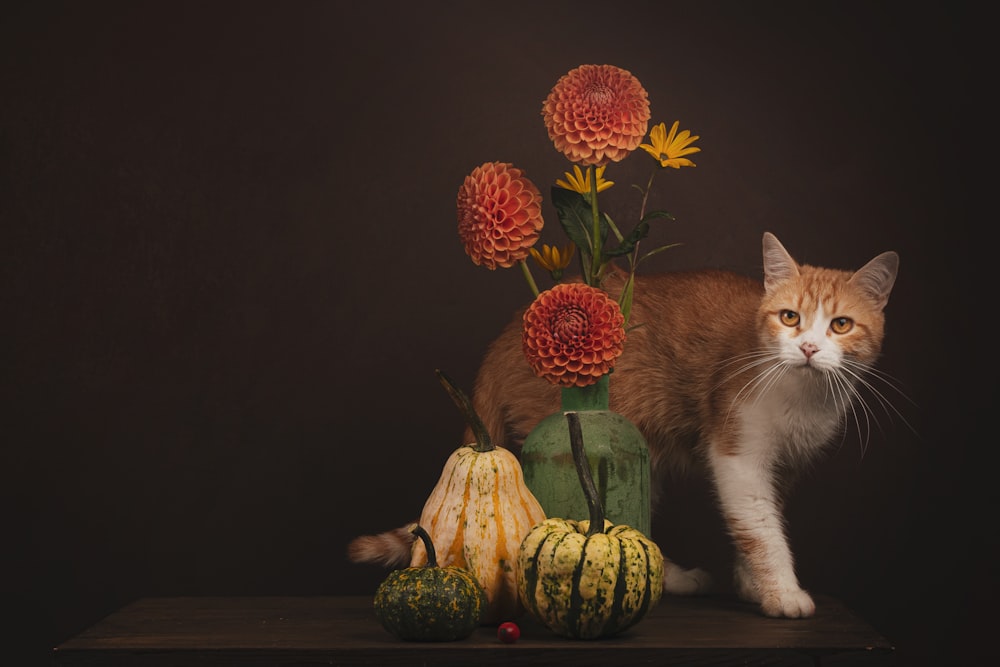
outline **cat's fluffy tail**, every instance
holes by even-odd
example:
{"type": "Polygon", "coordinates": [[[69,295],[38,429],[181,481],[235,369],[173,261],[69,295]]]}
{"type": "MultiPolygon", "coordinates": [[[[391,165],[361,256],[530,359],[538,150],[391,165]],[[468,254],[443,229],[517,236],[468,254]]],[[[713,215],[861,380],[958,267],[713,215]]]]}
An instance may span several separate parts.
{"type": "Polygon", "coordinates": [[[390,567],[408,565],[411,559],[412,547],[415,537],[411,530],[416,525],[412,523],[401,527],[375,535],[368,535],[357,537],[348,544],[347,553],[349,560],[354,563],[372,563],[390,567]]]}

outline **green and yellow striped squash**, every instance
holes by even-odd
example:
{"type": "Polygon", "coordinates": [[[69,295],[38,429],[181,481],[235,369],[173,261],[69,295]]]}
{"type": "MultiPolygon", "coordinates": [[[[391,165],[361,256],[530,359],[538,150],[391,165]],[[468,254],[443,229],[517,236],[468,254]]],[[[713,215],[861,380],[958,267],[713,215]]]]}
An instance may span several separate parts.
{"type": "MultiPolygon", "coordinates": [[[[460,447],[448,457],[438,481],[424,505],[419,522],[432,537],[440,565],[466,568],[474,574],[487,595],[487,608],[481,620],[484,626],[510,620],[523,614],[516,581],[516,563],[520,544],[532,527],[545,519],[544,510],[524,482],[522,467],[513,453],[492,443],[466,396],[438,370],[439,378],[462,410],[476,435],[476,443],[460,447]]],[[[427,556],[425,546],[418,540],[413,544],[411,567],[425,563],[427,556]]]]}
{"type": "Polygon", "coordinates": [[[480,625],[480,619],[486,606],[486,596],[474,575],[465,569],[454,567],[442,567],[437,564],[433,544],[425,530],[417,524],[413,529],[430,556],[424,566],[393,570],[381,583],[374,596],[374,608],[377,617],[385,629],[403,640],[414,641],[451,641],[466,638],[480,625]]]}
{"type": "Polygon", "coordinates": [[[554,633],[576,639],[594,639],[614,635],[638,623],[659,601],[662,595],[664,560],[659,547],[640,531],[625,525],[615,525],[606,520],[584,451],[578,415],[567,411],[573,457],[590,510],[590,520],[550,518],[533,527],[519,547],[517,570],[519,598],[529,614],[554,633]]]}
{"type": "Polygon", "coordinates": [[[519,596],[530,615],[556,634],[579,639],[592,639],[614,635],[636,624],[661,599],[664,563],[659,547],[638,530],[604,520],[604,531],[589,535],[590,522],[551,518],[537,525],[525,538],[518,551],[519,596]]]}

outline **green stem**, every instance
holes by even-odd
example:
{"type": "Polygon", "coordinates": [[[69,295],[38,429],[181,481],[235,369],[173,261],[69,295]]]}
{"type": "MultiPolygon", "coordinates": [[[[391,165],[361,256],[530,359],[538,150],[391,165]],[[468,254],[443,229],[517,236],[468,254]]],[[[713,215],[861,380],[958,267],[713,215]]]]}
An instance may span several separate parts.
{"type": "Polygon", "coordinates": [[[539,296],[539,290],[534,280],[529,267],[525,258],[519,261],[522,271],[529,286],[536,298],[539,296]]]}
{"type": "Polygon", "coordinates": [[[464,416],[467,424],[473,432],[476,442],[472,449],[478,452],[494,451],[495,447],[488,430],[475,410],[470,399],[461,389],[457,387],[451,379],[438,368],[435,372],[439,380],[464,416]]]}
{"type": "Polygon", "coordinates": [[[657,170],[655,167],[651,172],[647,185],[645,192],[643,193],[643,197],[640,209],[639,219],[641,221],[645,214],[646,204],[647,206],[648,195],[651,189],[652,183],[657,170]]]}
{"type": "MultiPolygon", "coordinates": [[[[655,166],[651,171],[645,191],[644,191],[639,214],[640,223],[644,218],[649,194],[651,190],[653,180],[657,172],[657,168],[655,166]]],[[[633,276],[638,263],[639,253],[639,242],[637,241],[634,247],[630,263],[630,272],[633,276]]]]}
{"type": "Polygon", "coordinates": [[[590,521],[587,537],[595,535],[604,531],[605,515],[585,452],[581,427],[578,413],[574,411],[565,412],[568,423],[572,453],[574,462],[588,505],[590,521]]]}
{"type": "Polygon", "coordinates": [[[597,286],[600,275],[602,248],[600,217],[598,202],[598,194],[596,166],[591,164],[588,168],[589,172],[591,187],[591,206],[593,222],[593,244],[592,265],[590,275],[587,283],[592,286],[597,286]]]}

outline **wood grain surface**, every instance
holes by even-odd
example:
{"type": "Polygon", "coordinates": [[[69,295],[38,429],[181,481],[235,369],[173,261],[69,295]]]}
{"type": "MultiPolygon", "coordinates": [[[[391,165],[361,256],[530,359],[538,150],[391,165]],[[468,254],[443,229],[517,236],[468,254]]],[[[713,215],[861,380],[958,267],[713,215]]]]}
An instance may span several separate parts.
{"type": "Polygon", "coordinates": [[[497,639],[495,627],[481,627],[469,638],[453,642],[418,643],[399,640],[380,627],[368,596],[340,597],[172,597],[139,599],[55,648],[53,655],[55,665],[381,665],[385,667],[408,665],[462,666],[487,665],[884,665],[893,664],[893,645],[836,600],[819,597],[816,617],[802,620],[769,619],[760,615],[754,606],[722,597],[666,598],[640,624],[616,637],[586,641],[560,638],[526,617],[517,620],[523,632],[518,643],[504,644],[497,639]]]}

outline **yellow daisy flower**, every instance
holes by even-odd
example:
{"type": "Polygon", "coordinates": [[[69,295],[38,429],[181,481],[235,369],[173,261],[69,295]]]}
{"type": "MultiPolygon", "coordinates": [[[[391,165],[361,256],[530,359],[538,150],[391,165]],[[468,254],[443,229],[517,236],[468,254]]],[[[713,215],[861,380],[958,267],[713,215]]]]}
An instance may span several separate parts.
{"type": "Polygon", "coordinates": [[[677,133],[679,121],[674,121],[668,136],[666,132],[665,123],[661,123],[652,128],[650,132],[650,138],[651,144],[640,144],[640,148],[644,150],[660,163],[661,167],[670,167],[678,169],[683,166],[696,166],[692,161],[684,156],[695,153],[700,152],[701,148],[689,146],[700,137],[696,135],[692,136],[688,130],[677,133]]]}
{"type": "MultiPolygon", "coordinates": [[[[564,189],[571,190],[586,196],[591,193],[590,172],[589,168],[585,174],[578,165],[573,165],[573,174],[565,171],[566,180],[558,179],[555,184],[564,189]]],[[[604,180],[603,175],[607,165],[596,167],[597,193],[603,192],[614,185],[613,181],[604,180]]]]}
{"type": "Polygon", "coordinates": [[[574,244],[570,244],[561,249],[557,247],[543,244],[541,252],[534,247],[529,248],[531,255],[542,268],[550,272],[554,280],[560,280],[563,270],[568,266],[572,259],[576,248],[574,244]]]}

